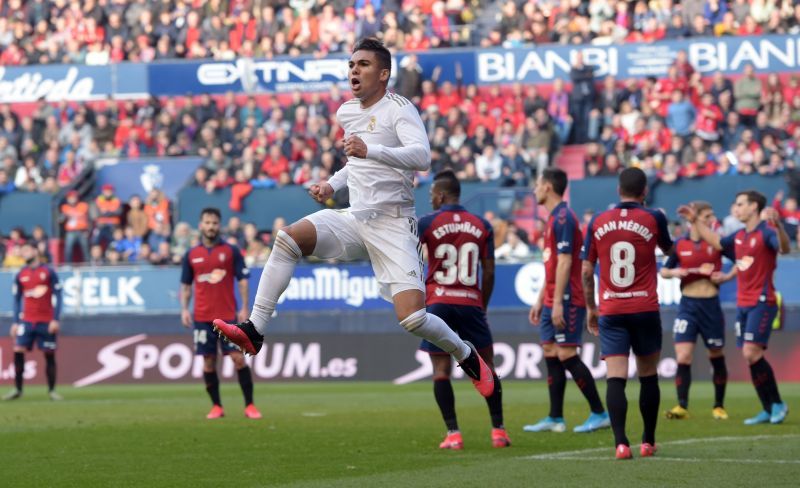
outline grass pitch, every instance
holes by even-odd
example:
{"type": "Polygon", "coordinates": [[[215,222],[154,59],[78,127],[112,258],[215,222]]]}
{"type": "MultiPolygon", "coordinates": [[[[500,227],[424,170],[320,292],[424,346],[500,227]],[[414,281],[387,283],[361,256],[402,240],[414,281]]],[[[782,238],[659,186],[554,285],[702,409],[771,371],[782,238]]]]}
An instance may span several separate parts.
{"type": "MultiPolygon", "coordinates": [[[[791,412],[784,425],[742,426],[743,419],[757,412],[759,404],[750,384],[729,384],[727,406],[731,420],[714,422],[710,417],[712,385],[696,381],[691,390],[691,420],[680,421],[659,420],[658,441],[661,447],[656,458],[621,462],[613,461],[613,442],[609,429],[591,434],[527,434],[520,427],[547,414],[547,391],[543,383],[505,381],[506,423],[514,446],[508,449],[492,449],[486,405],[466,381],[455,382],[459,419],[466,449],[458,453],[436,449],[445,431],[428,382],[396,387],[385,383],[348,383],[256,384],[256,401],[266,417],[258,422],[243,418],[239,385],[227,383],[222,390],[227,417],[216,421],[204,420],[209,404],[202,385],[113,386],[79,389],[63,388],[64,403],[49,402],[42,387],[28,387],[22,400],[0,403],[0,485],[9,487],[24,486],[273,486],[326,487],[347,486],[386,487],[454,486],[458,487],[561,486],[797,486],[800,470],[800,412],[791,412]]],[[[589,410],[573,383],[568,385],[565,412],[569,430],[584,420],[589,410]]],[[[642,434],[638,409],[638,381],[629,381],[629,435],[634,443],[642,434]]],[[[782,384],[781,391],[790,408],[800,409],[800,384],[782,384]]],[[[674,388],[670,381],[662,381],[662,411],[674,405],[674,388]]]]}

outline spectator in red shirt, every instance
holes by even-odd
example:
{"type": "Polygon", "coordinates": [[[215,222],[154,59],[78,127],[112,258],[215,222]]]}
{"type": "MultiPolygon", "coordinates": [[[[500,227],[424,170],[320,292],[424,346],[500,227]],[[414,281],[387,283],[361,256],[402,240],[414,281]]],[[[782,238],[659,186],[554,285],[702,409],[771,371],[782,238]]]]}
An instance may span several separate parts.
{"type": "Polygon", "coordinates": [[[719,140],[719,125],[722,121],[724,117],[721,111],[717,106],[713,104],[713,95],[709,93],[704,93],[701,99],[701,103],[697,109],[697,116],[695,129],[698,136],[707,142],[711,142],[719,140]]]}
{"type": "Polygon", "coordinates": [[[779,213],[785,228],[792,241],[796,244],[800,241],[800,209],[798,209],[798,203],[796,198],[792,197],[784,199],[784,191],[778,191],[775,196],[772,205],[779,213]]]}
{"type": "Polygon", "coordinates": [[[261,171],[274,181],[280,181],[282,174],[288,174],[289,168],[289,164],[288,160],[281,152],[281,147],[274,143],[269,150],[269,154],[262,163],[261,167],[261,171]]]}
{"type": "Polygon", "coordinates": [[[697,178],[709,176],[716,174],[716,165],[712,162],[708,160],[707,153],[704,151],[698,151],[695,156],[695,161],[690,163],[682,169],[681,176],[689,178],[697,178]]]}

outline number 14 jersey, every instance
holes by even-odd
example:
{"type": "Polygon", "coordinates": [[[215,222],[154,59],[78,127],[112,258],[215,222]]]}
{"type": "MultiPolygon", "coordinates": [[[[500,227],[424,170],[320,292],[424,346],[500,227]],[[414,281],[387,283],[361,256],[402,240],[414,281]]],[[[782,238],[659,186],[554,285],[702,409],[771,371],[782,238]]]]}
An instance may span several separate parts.
{"type": "Polygon", "coordinates": [[[494,237],[491,225],[484,219],[469,212],[460,205],[443,205],[439,210],[420,219],[419,224],[420,242],[426,247],[428,256],[428,269],[426,279],[426,304],[447,304],[483,307],[483,300],[479,280],[479,267],[482,259],[494,259],[494,237]]]}
{"type": "Polygon", "coordinates": [[[588,226],[582,251],[581,258],[599,264],[599,313],[604,316],[659,311],[657,291],[658,271],[656,261],[656,245],[667,254],[673,245],[668,229],[666,218],[662,212],[646,208],[637,203],[624,202],[611,209],[596,215],[588,226]]]}

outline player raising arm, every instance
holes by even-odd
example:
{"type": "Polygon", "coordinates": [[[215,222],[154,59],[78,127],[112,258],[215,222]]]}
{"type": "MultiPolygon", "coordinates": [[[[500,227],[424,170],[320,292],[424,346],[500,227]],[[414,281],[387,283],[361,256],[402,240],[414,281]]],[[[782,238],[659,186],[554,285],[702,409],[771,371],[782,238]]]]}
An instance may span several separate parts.
{"type": "Polygon", "coordinates": [[[750,190],[737,193],[733,213],[746,227],[730,235],[722,238],[711,230],[701,219],[697,210],[691,206],[682,206],[678,212],[695,226],[701,238],[727,255],[735,257],[737,272],[737,316],[736,325],[737,343],[749,365],[752,381],[764,409],[753,417],[745,420],[746,426],[770,422],[774,424],[782,423],[788,412],[788,408],[782,401],[773,370],[765,357],[765,353],[775,317],[778,312],[773,278],[777,263],[777,253],[785,254],[790,251],[790,240],[775,209],[766,207],[766,196],[756,191],[750,190]]]}
{"type": "Polygon", "coordinates": [[[589,432],[610,426],[608,415],[604,409],[590,371],[578,355],[577,348],[581,346],[586,312],[581,280],[580,250],[582,235],[577,217],[562,199],[568,184],[567,174],[563,170],[547,167],[537,181],[534,191],[538,204],[543,205],[550,213],[545,230],[543,260],[545,268],[545,285],[542,289],[537,303],[531,308],[530,319],[532,324],[541,326],[540,338],[544,352],[548,373],[550,411],[547,417],[533,425],[526,425],[523,429],[529,432],[540,432],[544,431],[563,432],[566,428],[563,416],[563,405],[566,382],[566,371],[568,370],[589,404],[592,413],[583,424],[574,428],[575,432],[589,432]]]}
{"type": "Polygon", "coordinates": [[[644,427],[640,452],[642,457],[652,456],[656,452],[655,435],[660,399],[657,371],[662,342],[662,332],[657,289],[656,246],[668,254],[673,246],[668,230],[666,218],[661,212],[645,208],[642,203],[647,193],[647,177],[639,168],[627,168],[620,174],[618,189],[621,201],[617,206],[594,217],[587,229],[582,255],[583,263],[582,278],[587,310],[587,326],[592,333],[600,336],[601,354],[607,365],[607,385],[606,402],[614,435],[617,459],[631,459],[630,443],[625,433],[627,402],[625,390],[628,373],[628,360],[631,349],[635,355],[640,384],[639,405],[644,427]],[[594,269],[598,262],[600,269],[599,308],[595,300],[594,269]]]}
{"type": "Polygon", "coordinates": [[[348,159],[347,165],[326,182],[310,187],[311,196],[321,202],[328,200],[335,191],[348,186],[351,208],[341,211],[326,209],[308,216],[278,232],[273,249],[259,283],[250,319],[237,324],[228,324],[221,320],[213,322],[223,335],[247,353],[256,354],[262,346],[264,335],[279,298],[288,285],[298,261],[304,256],[344,261],[369,260],[379,283],[382,297],[393,302],[397,319],[404,330],[427,340],[454,357],[484,397],[490,397],[494,390],[493,374],[473,346],[466,343],[438,317],[425,310],[425,291],[413,191],[414,172],[430,169],[430,146],[424,126],[417,110],[407,99],[386,90],[391,74],[391,54],[379,40],[362,38],[355,46],[349,62],[349,80],[354,99],[344,103],[337,112],[337,119],[345,131],[344,149],[348,159]]]}
{"type": "MultiPolygon", "coordinates": [[[[724,398],[728,375],[723,350],[725,338],[725,323],[719,299],[719,285],[735,277],[735,267],[728,273],[721,272],[721,252],[700,238],[697,224],[690,224],[689,234],[679,238],[661,270],[662,278],[680,278],[682,295],[673,330],[678,367],[675,382],[679,404],[665,413],[668,419],[682,419],[688,417],[688,400],[691,381],[691,364],[697,335],[701,335],[708,352],[713,371],[715,397],[712,418],[723,421],[729,417],[724,408],[724,398]]],[[[713,209],[708,202],[698,201],[692,204],[700,222],[710,228],[716,220],[713,209]]]]}

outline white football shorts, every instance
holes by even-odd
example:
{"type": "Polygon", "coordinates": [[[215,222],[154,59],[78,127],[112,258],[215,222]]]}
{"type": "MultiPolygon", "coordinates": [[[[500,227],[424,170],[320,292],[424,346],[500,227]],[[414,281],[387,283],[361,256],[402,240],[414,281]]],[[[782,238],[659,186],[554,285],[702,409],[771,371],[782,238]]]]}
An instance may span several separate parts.
{"type": "Polygon", "coordinates": [[[366,220],[358,219],[347,210],[337,210],[325,209],[305,217],[316,227],[317,243],[312,256],[326,260],[352,261],[369,260],[380,287],[380,294],[386,301],[392,301],[392,297],[398,293],[409,290],[419,290],[425,292],[421,246],[417,232],[417,219],[410,217],[395,217],[378,215],[366,220]]]}

